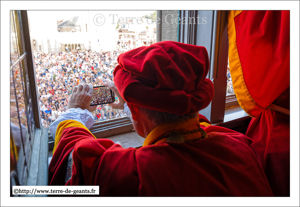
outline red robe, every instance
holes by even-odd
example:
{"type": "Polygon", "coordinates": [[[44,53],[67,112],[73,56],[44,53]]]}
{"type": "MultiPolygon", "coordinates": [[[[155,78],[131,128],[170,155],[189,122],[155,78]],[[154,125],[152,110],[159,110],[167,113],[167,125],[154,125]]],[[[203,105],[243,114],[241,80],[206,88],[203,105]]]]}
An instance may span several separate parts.
{"type": "Polygon", "coordinates": [[[202,127],[207,132],[208,137],[197,141],[185,143],[162,142],[152,145],[144,146],[138,149],[132,148],[124,148],[108,139],[95,139],[89,130],[74,120],[59,124],[56,137],[60,137],[49,167],[49,185],[95,185],[100,186],[100,196],[273,196],[270,187],[263,171],[249,145],[250,139],[242,134],[222,127],[212,126],[202,127]],[[71,177],[65,184],[65,178],[69,154],[73,151],[72,157],[73,163],[71,177]],[[76,126],[72,127],[73,122],[76,126]]]}
{"type": "Polygon", "coordinates": [[[253,142],[250,146],[256,154],[270,184],[274,196],[290,196],[290,139],[289,141],[290,134],[290,129],[289,116],[267,109],[257,118],[253,118],[250,123],[247,130],[246,135],[252,138],[253,142]]]}

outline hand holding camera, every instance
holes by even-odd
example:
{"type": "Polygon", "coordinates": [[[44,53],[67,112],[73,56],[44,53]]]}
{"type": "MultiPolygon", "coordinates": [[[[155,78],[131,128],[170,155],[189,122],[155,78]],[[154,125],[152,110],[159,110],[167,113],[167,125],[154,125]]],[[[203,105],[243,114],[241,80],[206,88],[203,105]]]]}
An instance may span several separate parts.
{"type": "Polygon", "coordinates": [[[85,109],[89,110],[91,112],[95,110],[96,108],[96,106],[90,106],[90,104],[92,97],[93,93],[93,89],[92,85],[88,85],[86,83],[83,87],[83,85],[79,85],[75,87],[71,96],[70,96],[68,104],[67,109],[74,108],[80,108],[84,110],[85,109]]]}

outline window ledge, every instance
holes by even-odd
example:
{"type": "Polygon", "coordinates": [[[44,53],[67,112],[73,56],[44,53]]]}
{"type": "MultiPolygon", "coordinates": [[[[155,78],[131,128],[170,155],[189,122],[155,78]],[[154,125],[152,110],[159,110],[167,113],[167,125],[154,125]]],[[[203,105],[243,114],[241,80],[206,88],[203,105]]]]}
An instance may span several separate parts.
{"type": "Polygon", "coordinates": [[[32,153],[29,170],[27,182],[27,185],[32,186],[48,185],[48,134],[47,129],[43,128],[39,129],[36,129],[34,140],[33,139],[32,153]]]}
{"type": "Polygon", "coordinates": [[[145,138],[144,138],[140,136],[135,132],[128,132],[126,133],[117,135],[109,137],[107,138],[113,141],[114,143],[119,144],[124,148],[134,147],[132,148],[134,148],[142,146],[144,142],[145,138]]]}
{"type": "Polygon", "coordinates": [[[231,129],[248,123],[251,118],[239,105],[238,107],[230,108],[225,110],[225,113],[223,122],[212,123],[212,125],[221,126],[228,128],[232,128],[231,129]]]}
{"type": "Polygon", "coordinates": [[[124,118],[115,119],[103,122],[99,122],[95,123],[93,127],[89,130],[94,134],[95,137],[100,138],[106,138],[108,137],[133,131],[133,126],[131,121],[129,117],[122,117],[124,118]]]}
{"type": "Polygon", "coordinates": [[[239,119],[248,118],[250,117],[239,105],[238,107],[230,108],[225,110],[224,122],[228,122],[233,121],[239,119]]]}

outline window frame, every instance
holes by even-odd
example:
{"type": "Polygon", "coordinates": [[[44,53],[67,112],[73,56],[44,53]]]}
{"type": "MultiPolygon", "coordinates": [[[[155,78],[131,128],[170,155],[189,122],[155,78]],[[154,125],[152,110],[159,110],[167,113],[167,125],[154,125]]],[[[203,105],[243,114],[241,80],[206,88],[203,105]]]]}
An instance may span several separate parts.
{"type": "MultiPolygon", "coordinates": [[[[48,137],[45,128],[41,127],[40,123],[39,110],[37,95],[35,75],[35,69],[33,63],[33,58],[31,49],[29,29],[27,14],[27,10],[13,10],[12,13],[14,20],[18,43],[17,47],[20,55],[17,61],[11,64],[10,69],[11,70],[18,64],[20,64],[20,68],[22,75],[22,79],[24,87],[23,89],[27,99],[25,106],[28,114],[27,119],[33,119],[34,126],[28,125],[29,135],[27,134],[25,150],[28,149],[25,153],[23,147],[20,149],[16,175],[12,173],[11,176],[11,185],[15,184],[30,185],[48,185],[48,179],[47,159],[48,151],[48,137]],[[30,117],[32,113],[33,117],[30,117]]],[[[10,21],[13,21],[11,18],[10,21]]]]}
{"type": "MultiPolygon", "coordinates": [[[[234,94],[226,96],[227,82],[228,47],[227,18],[228,11],[216,10],[199,10],[195,11],[187,10],[180,10],[180,19],[185,18],[187,24],[183,24],[183,21],[180,21],[179,32],[179,41],[184,43],[197,45],[200,46],[205,46],[208,52],[210,63],[210,67],[207,78],[211,79],[214,84],[214,89],[215,91],[213,99],[209,106],[199,112],[201,114],[207,117],[212,124],[217,125],[224,125],[226,120],[226,116],[230,115],[231,117],[235,114],[235,124],[237,125],[243,123],[238,121],[240,119],[245,119],[244,115],[240,116],[240,113],[228,111],[227,110],[234,107],[239,107],[238,111],[242,111],[234,94]],[[206,24],[201,23],[193,24],[193,19],[199,19],[202,17],[206,18],[206,24]]],[[[231,120],[232,124],[234,120],[231,120]]]]}
{"type": "MultiPolygon", "coordinates": [[[[226,125],[224,120],[228,121],[229,120],[226,116],[230,117],[230,124],[227,126],[232,126],[243,123],[239,121],[251,118],[247,115],[241,115],[242,109],[231,111],[232,110],[227,111],[227,108],[238,106],[238,103],[234,95],[226,95],[227,81],[228,48],[227,21],[227,11],[220,11],[212,10],[214,11],[192,10],[179,10],[180,20],[184,17],[188,19],[188,24],[183,25],[181,20],[178,26],[178,38],[179,42],[183,42],[188,44],[203,45],[207,48],[211,62],[210,69],[207,78],[212,79],[215,87],[215,93],[214,98],[209,106],[200,112],[204,114],[214,125],[226,125]],[[205,39],[201,38],[207,31],[202,29],[196,24],[189,24],[192,17],[197,18],[197,16],[202,17],[206,16],[210,11],[211,15],[211,25],[209,25],[212,34],[205,39]],[[210,41],[206,41],[208,37],[210,41]],[[231,117],[235,117],[234,121],[231,117]],[[220,107],[220,102],[223,105],[220,107]]],[[[128,117],[124,117],[124,118],[109,120],[108,121],[96,122],[90,130],[97,137],[101,137],[105,138],[125,133],[134,131],[132,123],[128,117]]],[[[157,36],[156,38],[157,42],[162,41],[162,22],[157,20],[157,36]]],[[[158,18],[162,19],[162,11],[158,9],[157,14],[158,18]]]]}
{"type": "Polygon", "coordinates": [[[25,69],[27,70],[28,75],[28,79],[30,82],[30,86],[29,88],[31,95],[33,110],[35,126],[36,128],[40,128],[41,126],[41,122],[39,114],[39,107],[37,93],[38,92],[36,82],[36,76],[33,57],[31,46],[31,43],[29,25],[28,19],[27,12],[26,10],[20,10],[22,11],[18,11],[19,19],[21,20],[20,22],[20,26],[22,30],[23,48],[24,46],[25,51],[27,54],[25,69]]]}
{"type": "MultiPolygon", "coordinates": [[[[28,115],[26,118],[27,123],[27,127],[28,127],[25,140],[23,137],[24,133],[20,132],[21,138],[21,145],[18,157],[16,168],[16,176],[10,178],[12,179],[18,179],[14,182],[24,184],[26,183],[28,171],[28,167],[30,164],[31,158],[30,160],[31,154],[31,136],[27,134],[30,126],[28,124],[28,115]]],[[[23,41],[22,37],[22,33],[20,30],[20,26],[19,17],[17,11],[11,11],[10,20],[10,25],[14,23],[15,37],[17,41],[17,46],[16,44],[18,55],[18,59],[11,63],[10,68],[10,73],[14,73],[15,68],[19,67],[21,79],[22,79],[21,86],[22,84],[23,95],[26,94],[27,96],[26,84],[26,80],[24,80],[24,68],[23,61],[27,58],[27,54],[24,49],[23,41]]],[[[19,122],[19,126],[21,127],[21,121],[19,110],[20,112],[20,107],[18,106],[19,102],[17,100],[16,85],[13,77],[14,91],[16,99],[16,104],[19,122]]],[[[24,101],[26,113],[27,113],[27,106],[28,104],[27,99],[26,95],[24,101]]],[[[13,31],[10,31],[11,36],[13,31]]]]}
{"type": "MultiPolygon", "coordinates": [[[[213,124],[223,123],[225,115],[225,109],[231,104],[235,105],[237,101],[232,100],[232,96],[226,96],[227,76],[226,77],[228,54],[227,20],[227,11],[219,11],[189,10],[177,10],[181,20],[184,17],[188,19],[192,17],[205,17],[209,12],[211,16],[211,21],[208,23],[209,31],[208,35],[207,30],[203,29],[203,25],[195,24],[183,24],[180,20],[178,27],[178,38],[179,42],[183,42],[189,44],[202,45],[207,48],[211,62],[210,69],[207,77],[213,80],[215,87],[215,95],[211,104],[205,109],[200,112],[208,118],[213,124]],[[197,38],[204,35],[207,34],[206,38],[197,38]],[[226,53],[222,53],[225,49],[226,53]],[[220,103],[222,103],[222,107],[220,107],[220,103]],[[224,88],[221,91],[220,88],[224,88]]],[[[124,117],[124,118],[109,120],[100,122],[96,122],[90,130],[97,137],[107,138],[111,136],[133,131],[133,126],[129,118],[124,117]]],[[[157,42],[162,41],[162,22],[157,20],[157,34],[156,38],[157,42]]],[[[54,139],[49,133],[49,149],[53,149],[54,139]]],[[[162,17],[162,10],[157,10],[157,16],[161,21],[162,17]]]]}

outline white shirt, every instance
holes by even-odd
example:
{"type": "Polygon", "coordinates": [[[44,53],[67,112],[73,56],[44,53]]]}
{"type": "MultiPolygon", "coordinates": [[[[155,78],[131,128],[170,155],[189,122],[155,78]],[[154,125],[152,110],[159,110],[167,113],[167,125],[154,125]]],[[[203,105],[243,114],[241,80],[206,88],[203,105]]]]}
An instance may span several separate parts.
{"type": "MultiPolygon", "coordinates": [[[[57,126],[58,126],[60,122],[67,120],[75,120],[81,123],[87,127],[89,129],[93,126],[94,122],[94,118],[92,113],[87,110],[88,109],[83,110],[79,108],[71,108],[64,112],[60,115],[61,112],[58,112],[58,116],[59,116],[50,126],[50,132],[53,138],[55,137],[57,126]]],[[[132,120],[130,110],[126,102],[124,105],[124,111],[128,117],[132,120]]]]}
{"type": "Polygon", "coordinates": [[[51,118],[53,120],[55,120],[56,119],[58,114],[57,111],[52,110],[51,115],[50,119],[51,118]]]}
{"type": "MultiPolygon", "coordinates": [[[[79,108],[72,108],[62,113],[50,126],[50,132],[53,138],[54,137],[55,137],[57,126],[58,126],[60,122],[67,120],[75,120],[81,123],[87,127],[89,129],[93,126],[94,122],[93,116],[92,113],[87,110],[88,109],[83,110],[79,108]]],[[[58,113],[59,115],[59,112],[58,113]]]]}
{"type": "Polygon", "coordinates": [[[43,104],[42,107],[39,109],[44,112],[45,112],[46,108],[43,104]]]}
{"type": "Polygon", "coordinates": [[[52,95],[50,94],[45,94],[47,95],[43,95],[41,96],[42,100],[44,98],[48,98],[52,95]]]}

